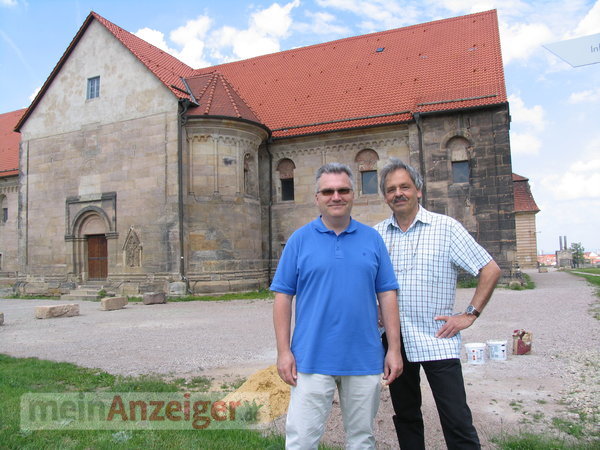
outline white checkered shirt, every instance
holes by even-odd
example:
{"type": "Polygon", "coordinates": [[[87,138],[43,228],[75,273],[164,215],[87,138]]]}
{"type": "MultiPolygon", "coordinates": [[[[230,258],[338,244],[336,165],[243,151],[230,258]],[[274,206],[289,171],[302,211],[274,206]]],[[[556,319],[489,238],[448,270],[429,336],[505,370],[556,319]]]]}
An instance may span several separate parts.
{"type": "Polygon", "coordinates": [[[445,321],[434,321],[435,316],[453,314],[458,268],[462,268],[472,274],[477,275],[480,269],[493,260],[488,252],[480,246],[458,221],[448,216],[429,212],[419,205],[419,210],[413,222],[405,233],[399,228],[393,214],[390,218],[378,223],[375,228],[383,238],[389,252],[400,287],[398,294],[402,336],[408,360],[412,362],[459,358],[461,342],[460,333],[451,338],[436,338],[435,334],[443,325],[445,321]]]}

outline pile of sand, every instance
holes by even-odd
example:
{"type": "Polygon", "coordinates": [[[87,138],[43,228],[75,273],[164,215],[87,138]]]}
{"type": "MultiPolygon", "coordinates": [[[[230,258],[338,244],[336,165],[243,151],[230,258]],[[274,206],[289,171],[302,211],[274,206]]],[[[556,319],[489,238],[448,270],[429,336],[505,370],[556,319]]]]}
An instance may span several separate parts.
{"type": "Polygon", "coordinates": [[[243,406],[247,402],[249,404],[260,405],[258,412],[258,423],[269,423],[287,412],[290,394],[290,387],[279,377],[276,366],[272,365],[255,373],[248,378],[237,390],[226,396],[223,400],[228,402],[233,401],[240,401],[243,406]]]}

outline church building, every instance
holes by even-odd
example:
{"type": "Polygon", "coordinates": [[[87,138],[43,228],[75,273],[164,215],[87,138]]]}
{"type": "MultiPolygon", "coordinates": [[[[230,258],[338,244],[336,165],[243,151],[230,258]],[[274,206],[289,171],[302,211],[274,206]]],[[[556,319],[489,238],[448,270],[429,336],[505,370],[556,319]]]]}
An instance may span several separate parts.
{"type": "Polygon", "coordinates": [[[431,211],[445,213],[459,220],[499,263],[506,278],[510,277],[517,260],[513,186],[509,137],[510,118],[503,70],[496,10],[479,13],[323,43],[196,70],[91,11],[27,111],[22,111],[14,129],[20,134],[17,186],[8,187],[11,205],[8,220],[15,222],[14,248],[1,263],[15,274],[24,292],[63,292],[76,285],[98,281],[108,290],[131,295],[150,291],[204,293],[245,291],[267,287],[287,239],[295,229],[316,217],[314,174],[326,162],[347,163],[355,172],[354,218],[372,226],[391,214],[378,191],[379,171],[393,156],[416,166],[424,176],[423,205],[431,211]]]}

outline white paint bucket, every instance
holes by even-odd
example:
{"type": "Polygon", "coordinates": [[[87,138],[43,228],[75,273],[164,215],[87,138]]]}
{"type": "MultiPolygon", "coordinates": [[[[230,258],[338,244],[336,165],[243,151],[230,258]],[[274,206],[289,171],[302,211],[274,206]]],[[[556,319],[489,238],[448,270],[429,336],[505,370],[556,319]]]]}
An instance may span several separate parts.
{"type": "Polygon", "coordinates": [[[507,360],[507,340],[487,340],[487,346],[490,360],[507,360]]]}
{"type": "Polygon", "coordinates": [[[485,355],[486,343],[466,343],[465,347],[467,358],[467,362],[470,364],[485,364],[485,355]]]}

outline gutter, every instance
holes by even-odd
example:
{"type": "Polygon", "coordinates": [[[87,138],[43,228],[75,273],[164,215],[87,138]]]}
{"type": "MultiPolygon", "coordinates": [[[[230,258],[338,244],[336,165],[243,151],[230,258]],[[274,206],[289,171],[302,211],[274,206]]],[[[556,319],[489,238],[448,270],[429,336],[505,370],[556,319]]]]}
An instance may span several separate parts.
{"type": "Polygon", "coordinates": [[[427,196],[426,192],[426,188],[427,184],[425,181],[426,174],[425,171],[425,164],[423,152],[423,138],[422,121],[422,117],[420,112],[416,112],[413,114],[418,131],[419,160],[419,169],[423,178],[424,183],[421,191],[422,193],[422,204],[426,205],[427,196]]]}
{"type": "Polygon", "coordinates": [[[186,292],[190,293],[189,286],[189,281],[185,275],[184,244],[184,206],[183,183],[183,128],[188,120],[185,116],[191,102],[187,99],[180,99],[178,103],[178,152],[177,150],[178,158],[178,210],[179,244],[179,253],[180,257],[179,266],[179,272],[181,280],[185,281],[186,285],[186,292]]]}
{"type": "Polygon", "coordinates": [[[270,136],[266,142],[265,146],[269,159],[269,185],[268,208],[268,272],[267,277],[268,285],[270,285],[272,278],[272,266],[273,262],[272,249],[273,245],[272,244],[272,215],[273,193],[273,156],[269,148],[269,144],[272,142],[272,138],[270,136]]]}

